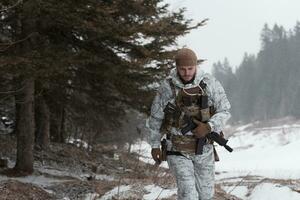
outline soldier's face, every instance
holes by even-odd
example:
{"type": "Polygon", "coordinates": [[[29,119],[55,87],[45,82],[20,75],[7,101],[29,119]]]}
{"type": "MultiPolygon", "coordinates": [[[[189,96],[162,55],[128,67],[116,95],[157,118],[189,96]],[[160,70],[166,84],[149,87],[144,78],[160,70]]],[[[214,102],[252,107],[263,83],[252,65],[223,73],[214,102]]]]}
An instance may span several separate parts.
{"type": "Polygon", "coordinates": [[[187,82],[193,79],[194,76],[196,72],[196,66],[177,66],[177,70],[180,76],[183,80],[187,82]]]}

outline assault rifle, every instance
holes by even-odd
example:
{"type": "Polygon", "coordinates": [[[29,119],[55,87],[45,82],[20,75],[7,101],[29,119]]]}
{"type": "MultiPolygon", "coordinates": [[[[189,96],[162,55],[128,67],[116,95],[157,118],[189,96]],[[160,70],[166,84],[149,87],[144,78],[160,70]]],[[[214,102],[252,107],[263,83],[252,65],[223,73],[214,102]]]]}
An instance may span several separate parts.
{"type": "MultiPolygon", "coordinates": [[[[202,154],[203,150],[203,146],[207,143],[206,142],[206,138],[209,139],[214,141],[219,144],[219,145],[224,147],[224,148],[230,152],[234,151],[233,150],[230,146],[227,145],[228,140],[227,140],[217,133],[215,132],[211,132],[205,138],[201,138],[197,139],[197,145],[196,154],[202,154]]],[[[181,113],[180,109],[175,105],[169,102],[168,103],[164,109],[165,117],[166,118],[168,118],[171,125],[173,121],[174,121],[180,117],[181,113]]],[[[186,125],[181,129],[181,133],[184,135],[188,132],[194,130],[197,126],[197,125],[190,116],[184,115],[183,119],[186,123],[186,125]]]]}
{"type": "MultiPolygon", "coordinates": [[[[214,141],[219,144],[219,145],[224,147],[227,151],[231,152],[234,150],[229,146],[227,144],[228,140],[227,140],[219,134],[215,132],[210,132],[206,137],[206,138],[214,141]]],[[[186,126],[185,126],[181,129],[181,133],[184,135],[188,132],[194,130],[197,126],[197,124],[193,121],[192,117],[188,117],[188,116],[184,119],[186,119],[186,126]]],[[[197,147],[196,154],[201,154],[203,149],[203,147],[205,143],[205,138],[199,138],[197,142],[197,147]]]]}

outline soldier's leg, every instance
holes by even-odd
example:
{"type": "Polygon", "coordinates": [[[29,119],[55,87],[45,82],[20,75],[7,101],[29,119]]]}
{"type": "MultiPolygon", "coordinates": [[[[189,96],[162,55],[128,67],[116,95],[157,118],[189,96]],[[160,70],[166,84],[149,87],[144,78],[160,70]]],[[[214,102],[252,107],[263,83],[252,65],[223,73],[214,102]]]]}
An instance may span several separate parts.
{"type": "Polygon", "coordinates": [[[205,145],[203,150],[203,154],[201,155],[196,155],[194,158],[194,164],[195,176],[196,188],[198,192],[199,198],[201,200],[212,200],[214,195],[214,183],[215,165],[213,151],[213,146],[211,145],[205,145]]]}
{"type": "Polygon", "coordinates": [[[167,159],[169,167],[173,175],[175,176],[177,184],[178,191],[177,196],[178,194],[178,200],[198,200],[198,193],[196,189],[195,183],[195,179],[194,168],[192,160],[186,157],[177,155],[168,155],[167,159]]]}

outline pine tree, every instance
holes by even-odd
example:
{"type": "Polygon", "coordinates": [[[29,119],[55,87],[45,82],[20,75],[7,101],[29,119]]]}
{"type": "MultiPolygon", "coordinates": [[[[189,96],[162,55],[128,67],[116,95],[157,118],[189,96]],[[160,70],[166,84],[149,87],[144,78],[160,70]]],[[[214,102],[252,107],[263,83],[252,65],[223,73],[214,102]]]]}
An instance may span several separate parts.
{"type": "Polygon", "coordinates": [[[80,0],[74,1],[68,0],[64,1],[52,0],[47,1],[27,0],[19,1],[15,4],[12,0],[1,1],[1,22],[0,31],[1,53],[0,58],[2,75],[8,81],[8,85],[12,87],[22,95],[15,94],[16,104],[15,108],[18,139],[18,146],[21,147],[22,141],[28,152],[23,152],[23,148],[18,149],[18,153],[16,169],[28,172],[32,172],[32,143],[35,132],[39,146],[47,146],[50,131],[50,136],[54,141],[63,142],[65,138],[65,130],[78,128],[93,130],[101,134],[106,129],[118,126],[126,108],[133,107],[145,111],[145,100],[149,99],[149,91],[143,91],[140,87],[153,81],[153,74],[162,74],[168,67],[174,52],[168,48],[176,45],[176,37],[185,35],[192,29],[199,27],[204,23],[191,24],[192,21],[184,18],[184,10],[182,9],[177,12],[168,12],[168,5],[163,4],[161,0],[98,1],[92,0],[86,1],[80,0]],[[34,126],[34,116],[29,115],[35,112],[32,105],[36,105],[36,130],[34,126]],[[31,165],[24,165],[24,156],[30,155],[29,161],[31,165]],[[157,68],[149,68],[143,67],[155,61],[157,68]],[[21,140],[26,134],[30,142],[21,140]],[[22,123],[27,116],[30,123],[22,123]],[[35,94],[35,98],[32,98],[31,94],[35,94]]]}

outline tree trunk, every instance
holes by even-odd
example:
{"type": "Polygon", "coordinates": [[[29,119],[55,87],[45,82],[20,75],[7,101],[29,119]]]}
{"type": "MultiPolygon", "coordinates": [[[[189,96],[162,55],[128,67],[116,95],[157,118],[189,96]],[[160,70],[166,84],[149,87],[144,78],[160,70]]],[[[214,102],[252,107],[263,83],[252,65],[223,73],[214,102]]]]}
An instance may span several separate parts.
{"type": "Polygon", "coordinates": [[[19,100],[17,100],[17,96],[15,94],[15,100],[14,98],[15,104],[15,118],[14,129],[12,133],[12,135],[17,135],[17,128],[20,116],[20,104],[16,102],[19,100]]]}
{"type": "Polygon", "coordinates": [[[44,149],[48,149],[49,148],[50,140],[50,114],[48,106],[43,96],[42,95],[38,97],[37,96],[35,103],[35,110],[36,130],[36,137],[35,146],[38,148],[44,149]]]}
{"type": "Polygon", "coordinates": [[[64,108],[63,108],[60,106],[52,106],[51,110],[50,108],[51,113],[50,117],[50,129],[51,141],[61,143],[63,143],[65,139],[64,136],[64,108]]]}
{"type": "Polygon", "coordinates": [[[34,82],[33,78],[27,78],[24,82],[25,88],[16,96],[16,100],[19,105],[18,120],[16,129],[17,131],[17,156],[15,168],[18,171],[23,172],[30,175],[33,171],[33,155],[34,133],[35,126],[34,119],[34,82]]]}

